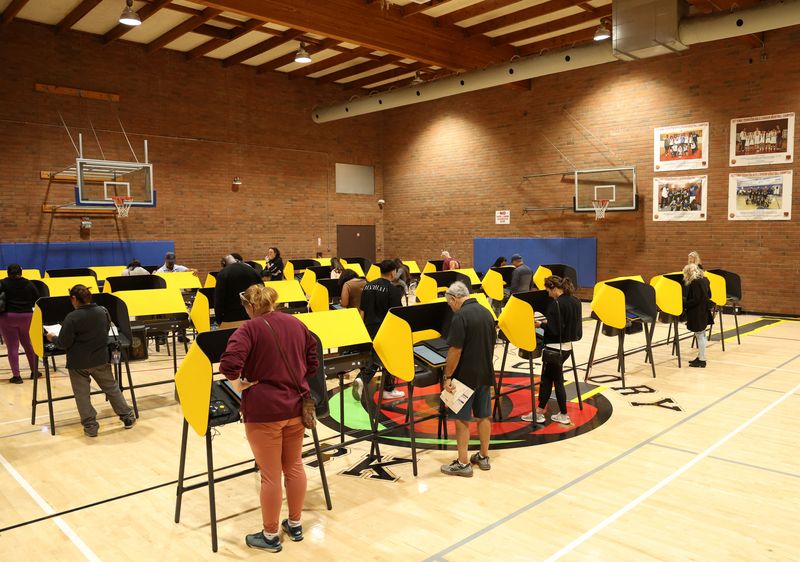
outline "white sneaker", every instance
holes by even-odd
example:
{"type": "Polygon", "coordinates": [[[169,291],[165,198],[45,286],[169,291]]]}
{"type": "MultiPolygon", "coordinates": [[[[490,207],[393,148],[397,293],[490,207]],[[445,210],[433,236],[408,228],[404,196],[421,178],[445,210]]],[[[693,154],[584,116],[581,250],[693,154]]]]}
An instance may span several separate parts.
{"type": "Polygon", "coordinates": [[[360,402],[364,386],[363,380],[356,376],[352,384],[352,395],[355,400],[360,402]]]}
{"type": "MultiPolygon", "coordinates": [[[[546,421],[544,414],[536,413],[535,418],[537,424],[544,424],[546,421]]],[[[534,418],[533,411],[531,413],[521,416],[522,421],[529,422],[533,422],[534,418]]]]}
{"type": "Polygon", "coordinates": [[[389,391],[383,391],[383,398],[388,400],[397,399],[404,397],[405,393],[403,391],[396,389],[389,391]]]}
{"type": "Polygon", "coordinates": [[[559,423],[566,425],[571,425],[571,418],[566,414],[559,413],[551,415],[551,421],[559,423]]]}

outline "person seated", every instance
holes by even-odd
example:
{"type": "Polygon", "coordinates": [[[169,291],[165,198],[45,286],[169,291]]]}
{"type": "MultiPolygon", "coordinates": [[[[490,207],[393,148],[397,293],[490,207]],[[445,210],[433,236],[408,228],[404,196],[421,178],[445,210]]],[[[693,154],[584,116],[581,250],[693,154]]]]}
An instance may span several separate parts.
{"type": "Polygon", "coordinates": [[[346,269],[338,280],[341,291],[340,303],[343,308],[351,308],[360,309],[361,295],[363,290],[367,283],[366,279],[359,277],[354,270],[346,269]]]}
{"type": "Polygon", "coordinates": [[[122,277],[123,276],[149,275],[150,274],[147,270],[143,268],[138,260],[134,260],[128,264],[128,265],[121,273],[122,277]]]}
{"type": "Polygon", "coordinates": [[[338,257],[333,257],[330,261],[331,265],[331,269],[330,278],[333,279],[340,279],[340,278],[345,270],[345,268],[341,261],[338,257]]]}
{"type": "Polygon", "coordinates": [[[165,255],[165,263],[161,267],[156,270],[156,273],[188,272],[191,272],[195,275],[197,275],[197,270],[176,264],[176,256],[174,252],[167,252],[165,255]]]}
{"type": "Polygon", "coordinates": [[[277,247],[269,247],[267,254],[265,257],[266,265],[261,273],[263,280],[277,281],[284,280],[284,265],[280,251],[277,247]]]}

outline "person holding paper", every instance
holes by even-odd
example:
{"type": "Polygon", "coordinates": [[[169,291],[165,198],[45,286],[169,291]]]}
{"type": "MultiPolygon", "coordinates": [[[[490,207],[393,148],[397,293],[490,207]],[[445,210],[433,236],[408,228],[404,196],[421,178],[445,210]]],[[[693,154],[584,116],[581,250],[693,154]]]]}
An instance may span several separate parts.
{"type": "Polygon", "coordinates": [[[456,393],[463,384],[474,391],[458,412],[449,416],[455,419],[458,458],[449,464],[442,465],[441,472],[448,475],[471,477],[473,473],[472,464],[476,464],[482,471],[491,469],[488,453],[491,430],[491,389],[494,383],[493,353],[496,337],[494,320],[490,312],[475,299],[470,297],[469,290],[463,282],[455,282],[445,292],[446,301],[454,313],[447,339],[449,347],[444,375],[444,392],[456,393]],[[476,418],[481,450],[468,458],[468,447],[470,434],[469,421],[476,418]]]}
{"type": "Polygon", "coordinates": [[[79,283],[70,289],[69,294],[71,303],[75,310],[67,314],[58,334],[49,331],[46,338],[57,347],[66,350],[66,363],[76,403],[85,435],[89,437],[97,437],[99,426],[96,417],[97,413],[91,403],[90,384],[92,378],[107,397],[114,411],[123,423],[126,430],[132,428],[136,421],[134,412],[123,396],[113,374],[109,360],[108,337],[111,321],[107,310],[93,303],[89,289],[79,283]]]}

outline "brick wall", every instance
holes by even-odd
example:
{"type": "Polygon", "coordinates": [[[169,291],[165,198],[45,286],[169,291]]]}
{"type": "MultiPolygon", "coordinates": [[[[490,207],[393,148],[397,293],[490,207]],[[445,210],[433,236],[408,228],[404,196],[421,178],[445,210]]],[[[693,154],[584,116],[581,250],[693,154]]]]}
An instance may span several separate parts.
{"type": "MultiPolygon", "coordinates": [[[[598,237],[598,280],[639,273],[647,280],[653,275],[682,269],[689,251],[698,250],[707,267],[721,267],[742,275],[745,305],[750,310],[800,314],[800,215],[795,194],[791,221],[731,221],[727,219],[728,173],[794,168],[796,194],[799,165],[735,168],[727,167],[730,118],[800,111],[800,31],[796,28],[766,33],[766,61],[740,39],[694,46],[686,54],[630,63],[617,63],[536,79],[530,92],[501,87],[402,108],[381,115],[382,155],[385,192],[385,241],[387,254],[400,254],[424,263],[445,248],[467,265],[472,259],[472,238],[499,236],[544,237],[598,237]],[[710,156],[708,174],[708,220],[704,222],[652,222],[653,127],[710,122],[710,156]],[[554,211],[522,213],[524,207],[570,206],[574,189],[556,176],[523,181],[524,174],[635,164],[641,197],[639,212],[608,213],[604,221],[595,221],[593,214],[554,211]],[[511,209],[511,225],[494,225],[494,211],[511,209]]],[[[679,177],[687,172],[660,173],[679,177]]]]}
{"type": "Polygon", "coordinates": [[[379,249],[383,238],[381,214],[375,202],[382,196],[378,171],[376,196],[336,195],[334,163],[380,165],[376,116],[318,127],[309,118],[313,106],[338,100],[342,90],[274,73],[257,75],[254,68],[239,66],[228,68],[208,59],[187,62],[180,53],[164,50],[146,56],[143,47],[120,42],[103,47],[97,39],[74,31],[57,36],[44,26],[16,21],[3,30],[0,39],[0,214],[0,239],[4,242],[80,241],[79,218],[67,218],[41,213],[42,203],[64,204],[75,200],[71,185],[53,185],[47,194],[47,181],[39,180],[39,170],[58,170],[74,163],[75,152],[59,117],[60,111],[75,141],[82,131],[87,157],[101,157],[90,126],[91,119],[107,159],[133,160],[117,121],[119,117],[140,160],[144,138],[148,139],[157,192],[157,208],[133,208],[129,219],[93,218],[92,240],[174,239],[179,262],[205,271],[218,269],[219,257],[234,250],[249,258],[263,259],[269,245],[278,245],[285,257],[311,258],[317,250],[317,238],[321,238],[324,255],[336,253],[336,224],[375,224],[379,249]],[[116,104],[34,92],[36,82],[118,93],[122,100],[116,104]],[[244,183],[237,193],[231,191],[231,179],[239,175],[244,183]]]}
{"type": "MultiPolygon", "coordinates": [[[[42,202],[68,203],[72,187],[54,186],[49,196],[38,172],[67,166],[75,154],[58,116],[60,111],[74,136],[83,131],[89,157],[99,156],[89,124],[90,117],[108,158],[130,159],[117,119],[119,115],[137,152],[147,137],[158,190],[158,208],[132,210],[130,219],[95,218],[91,237],[96,240],[174,238],[180,261],[204,271],[216,269],[219,257],[230,250],[258,258],[274,243],[289,257],[312,257],[318,236],[327,255],[336,251],[336,224],[376,224],[378,258],[398,255],[424,263],[445,248],[470,266],[475,236],[598,236],[598,279],[628,274],[652,275],[681,268],[690,249],[699,250],[707,266],[729,269],[742,274],[747,309],[798,314],[800,217],[795,203],[792,222],[735,222],[727,220],[728,132],[731,118],[791,111],[799,112],[800,29],[767,32],[766,62],[740,39],[694,46],[685,54],[632,63],[616,63],[535,80],[531,91],[502,87],[317,126],[308,117],[313,106],[343,100],[342,90],[239,66],[226,69],[211,59],[186,62],[181,54],[165,50],[146,56],[142,47],[121,43],[102,47],[97,40],[76,32],[55,36],[45,27],[16,21],[3,30],[0,42],[0,241],[79,241],[79,220],[41,213],[42,202]],[[689,223],[651,221],[653,127],[710,121],[709,220],[689,223]],[[572,189],[555,177],[524,181],[523,174],[636,164],[641,196],[640,212],[608,213],[606,221],[595,221],[592,214],[552,211],[522,214],[523,207],[571,205],[572,189]],[[376,196],[335,195],[334,162],[376,165],[376,196]],[[36,81],[121,94],[119,105],[34,93],[36,81]],[[512,209],[511,225],[494,225],[496,209],[512,209]],[[231,179],[238,174],[245,183],[237,194],[230,191],[231,179]],[[388,201],[382,213],[376,206],[379,197],[388,201]]],[[[747,167],[734,171],[758,171],[770,167],[747,167]]]]}

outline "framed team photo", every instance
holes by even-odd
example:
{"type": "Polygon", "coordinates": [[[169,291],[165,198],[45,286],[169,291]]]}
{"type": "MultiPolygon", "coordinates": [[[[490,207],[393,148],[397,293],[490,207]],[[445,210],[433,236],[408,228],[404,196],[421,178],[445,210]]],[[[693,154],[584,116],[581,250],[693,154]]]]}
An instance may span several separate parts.
{"type": "Polygon", "coordinates": [[[789,170],[780,171],[745,173],[734,173],[729,175],[729,220],[791,220],[792,186],[793,171],[789,170]]]}
{"type": "Polygon", "coordinates": [[[707,175],[698,176],[653,178],[653,221],[707,221],[707,175]]]}
{"type": "Polygon", "coordinates": [[[654,171],[660,172],[681,170],[702,169],[708,168],[708,155],[709,123],[697,123],[693,124],[664,127],[654,129],[653,149],[654,153],[654,171]]]}
{"type": "Polygon", "coordinates": [[[793,163],[794,113],[779,114],[735,119],[731,120],[730,135],[730,166],[743,166],[773,164],[784,164],[793,163]]]}

